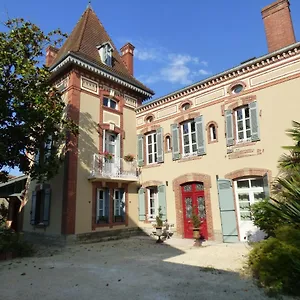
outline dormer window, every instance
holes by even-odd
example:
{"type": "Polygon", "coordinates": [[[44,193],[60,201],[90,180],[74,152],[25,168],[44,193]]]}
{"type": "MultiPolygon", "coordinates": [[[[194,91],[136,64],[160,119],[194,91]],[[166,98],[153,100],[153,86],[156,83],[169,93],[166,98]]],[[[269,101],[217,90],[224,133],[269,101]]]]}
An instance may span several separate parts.
{"type": "Polygon", "coordinates": [[[97,47],[102,63],[106,64],[108,66],[112,66],[112,55],[113,49],[112,45],[108,42],[105,43],[97,47]]]}

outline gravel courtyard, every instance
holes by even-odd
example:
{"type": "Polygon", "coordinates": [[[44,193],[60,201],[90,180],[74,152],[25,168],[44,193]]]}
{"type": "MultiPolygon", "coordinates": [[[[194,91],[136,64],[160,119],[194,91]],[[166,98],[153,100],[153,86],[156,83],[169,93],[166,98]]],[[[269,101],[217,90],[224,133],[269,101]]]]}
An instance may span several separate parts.
{"type": "Polygon", "coordinates": [[[129,239],[92,244],[71,246],[64,249],[43,249],[34,257],[0,262],[0,292],[1,298],[6,300],[29,299],[39,299],[48,300],[62,299],[66,300],[73,299],[163,299],[218,299],[222,300],[243,299],[270,299],[249,280],[239,274],[248,251],[249,246],[245,244],[208,244],[200,248],[192,247],[194,241],[173,238],[162,244],[156,244],[153,239],[146,237],[134,237],[129,239]]]}

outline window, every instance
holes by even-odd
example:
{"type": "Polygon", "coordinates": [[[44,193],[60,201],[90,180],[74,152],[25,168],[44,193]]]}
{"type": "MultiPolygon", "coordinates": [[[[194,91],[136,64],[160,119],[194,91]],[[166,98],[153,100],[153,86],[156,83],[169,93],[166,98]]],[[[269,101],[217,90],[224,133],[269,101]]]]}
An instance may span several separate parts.
{"type": "Polygon", "coordinates": [[[165,147],[167,152],[171,151],[171,137],[170,136],[166,136],[165,141],[165,147]]]}
{"type": "Polygon", "coordinates": [[[209,127],[209,133],[211,143],[212,141],[216,141],[217,139],[216,126],[213,124],[212,123],[209,127]]]}
{"type": "Polygon", "coordinates": [[[104,97],[103,100],[103,105],[110,108],[115,109],[117,109],[117,103],[116,101],[109,98],[104,97]]]}
{"type": "Polygon", "coordinates": [[[148,116],[146,119],[146,123],[149,123],[153,122],[153,116],[148,116]]]}
{"type": "Polygon", "coordinates": [[[102,44],[103,45],[97,47],[102,63],[106,64],[108,66],[112,66],[112,55],[113,49],[110,43],[109,42],[102,44]]]}
{"type": "Polygon", "coordinates": [[[242,84],[238,84],[234,86],[231,88],[231,90],[233,94],[237,94],[243,91],[244,87],[242,84]]]}
{"type": "Polygon", "coordinates": [[[249,108],[248,106],[246,107],[242,107],[238,109],[235,111],[236,125],[236,130],[237,142],[243,142],[251,140],[251,134],[250,117],[249,108]]]}
{"type": "Polygon", "coordinates": [[[196,155],[197,153],[196,133],[195,123],[193,119],[192,121],[188,121],[183,123],[181,126],[182,138],[183,152],[183,156],[185,156],[196,155]]]}
{"type": "Polygon", "coordinates": [[[97,189],[97,195],[96,204],[97,208],[96,215],[96,223],[99,224],[104,224],[108,223],[108,208],[105,204],[109,201],[109,199],[105,199],[109,197],[108,193],[105,193],[105,190],[101,189],[97,189]]]}
{"type": "Polygon", "coordinates": [[[239,180],[235,182],[236,191],[238,202],[238,208],[240,221],[251,221],[252,219],[250,208],[252,204],[253,204],[264,199],[265,197],[264,189],[263,178],[259,177],[261,178],[255,178],[245,179],[239,180]]]}
{"type": "Polygon", "coordinates": [[[35,213],[35,220],[36,224],[43,224],[43,218],[44,210],[45,202],[44,204],[45,196],[45,191],[43,190],[41,190],[37,192],[36,204],[35,213]]]}
{"type": "Polygon", "coordinates": [[[114,222],[124,222],[125,220],[125,208],[124,191],[121,189],[115,189],[114,192],[113,200],[114,204],[114,222]]]}
{"type": "Polygon", "coordinates": [[[148,191],[148,196],[147,194],[148,200],[148,220],[154,220],[158,214],[158,196],[157,187],[150,187],[146,190],[148,191]]]}
{"type": "Polygon", "coordinates": [[[156,132],[154,132],[146,135],[146,140],[147,164],[150,164],[157,163],[157,136],[156,132]]]}
{"type": "Polygon", "coordinates": [[[188,103],[186,103],[181,106],[181,107],[183,111],[185,111],[189,109],[191,105],[188,103]]]}
{"type": "Polygon", "coordinates": [[[41,189],[37,191],[33,191],[32,194],[31,221],[29,222],[33,225],[47,226],[49,225],[50,209],[50,200],[51,192],[50,188],[44,188],[46,189],[41,189]]]}

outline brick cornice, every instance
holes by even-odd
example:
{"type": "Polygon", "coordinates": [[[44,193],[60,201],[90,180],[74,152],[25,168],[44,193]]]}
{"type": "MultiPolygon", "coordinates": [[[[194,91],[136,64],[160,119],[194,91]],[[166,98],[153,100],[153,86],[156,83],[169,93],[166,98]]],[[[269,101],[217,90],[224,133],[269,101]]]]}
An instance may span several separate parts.
{"type": "Polygon", "coordinates": [[[150,126],[149,126],[140,131],[141,134],[146,134],[152,131],[155,131],[159,128],[161,127],[158,125],[152,125],[150,126]]]}
{"type": "Polygon", "coordinates": [[[146,188],[152,186],[157,186],[165,184],[161,181],[151,180],[149,181],[143,182],[141,186],[143,187],[141,188],[146,188]]]}
{"type": "Polygon", "coordinates": [[[239,169],[229,173],[224,176],[226,177],[224,178],[233,180],[235,179],[252,176],[257,176],[262,177],[266,174],[268,174],[269,180],[270,182],[271,176],[272,174],[270,170],[266,169],[256,168],[242,168],[244,169],[239,169]]]}
{"type": "Polygon", "coordinates": [[[185,121],[187,121],[195,118],[199,116],[200,114],[200,112],[195,112],[191,113],[187,113],[174,120],[174,123],[178,123],[179,124],[185,121]]]}

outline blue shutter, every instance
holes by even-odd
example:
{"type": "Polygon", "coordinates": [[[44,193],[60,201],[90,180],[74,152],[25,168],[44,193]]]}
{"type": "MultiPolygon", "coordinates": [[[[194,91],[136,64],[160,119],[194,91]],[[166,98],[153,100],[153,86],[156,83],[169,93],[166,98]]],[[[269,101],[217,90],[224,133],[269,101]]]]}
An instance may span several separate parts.
{"type": "Polygon", "coordinates": [[[161,127],[159,128],[158,128],[156,132],[157,148],[157,162],[160,163],[164,162],[164,158],[163,141],[163,128],[161,127]]]}
{"type": "Polygon", "coordinates": [[[105,218],[106,216],[109,223],[110,215],[110,204],[109,206],[110,202],[110,195],[109,190],[107,187],[104,191],[104,200],[105,214],[105,218]]]}
{"type": "Polygon", "coordinates": [[[44,225],[48,226],[49,225],[50,217],[50,207],[51,193],[51,189],[47,188],[46,190],[45,188],[44,201],[44,208],[43,221],[44,225]]]}
{"type": "Polygon", "coordinates": [[[180,146],[179,144],[180,140],[179,135],[179,131],[178,124],[173,124],[171,125],[172,143],[172,156],[173,160],[177,160],[180,159],[180,146]]]}
{"type": "Polygon", "coordinates": [[[31,205],[31,216],[30,223],[31,225],[35,225],[36,221],[36,192],[34,191],[32,192],[31,205]]]}
{"type": "Polygon", "coordinates": [[[197,146],[197,153],[198,155],[202,155],[206,154],[205,136],[204,127],[204,123],[203,116],[198,116],[200,117],[195,118],[196,138],[197,146]]]}
{"type": "Polygon", "coordinates": [[[270,191],[268,179],[268,174],[266,173],[263,177],[263,185],[265,197],[265,199],[269,199],[270,197],[270,191]]]}
{"type": "Polygon", "coordinates": [[[167,218],[167,214],[166,199],[166,187],[165,185],[161,185],[159,186],[158,187],[158,207],[161,207],[162,219],[164,222],[167,218]]]}
{"type": "Polygon", "coordinates": [[[234,134],[233,127],[234,129],[233,123],[233,119],[232,110],[227,110],[225,111],[226,125],[226,142],[227,146],[232,146],[234,143],[234,134]]]}
{"type": "Polygon", "coordinates": [[[138,207],[139,213],[139,220],[142,221],[146,220],[145,203],[145,190],[144,188],[140,188],[138,192],[138,196],[139,208],[138,207]]]}
{"type": "Polygon", "coordinates": [[[137,149],[138,147],[137,151],[138,157],[138,166],[140,167],[144,165],[144,137],[141,133],[137,138],[138,142],[137,149]]]}
{"type": "Polygon", "coordinates": [[[237,225],[237,221],[235,209],[233,191],[232,184],[231,180],[223,179],[219,179],[217,180],[219,199],[219,203],[220,211],[222,226],[223,242],[239,242],[238,236],[237,225]]]}
{"type": "Polygon", "coordinates": [[[250,115],[251,131],[251,139],[252,141],[256,141],[260,140],[260,136],[258,120],[258,113],[257,102],[255,101],[249,104],[250,115]]]}
{"type": "Polygon", "coordinates": [[[124,189],[120,189],[120,197],[121,201],[120,206],[121,206],[120,213],[123,218],[123,221],[125,221],[125,212],[126,214],[125,209],[125,193],[124,189]]]}

